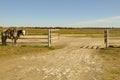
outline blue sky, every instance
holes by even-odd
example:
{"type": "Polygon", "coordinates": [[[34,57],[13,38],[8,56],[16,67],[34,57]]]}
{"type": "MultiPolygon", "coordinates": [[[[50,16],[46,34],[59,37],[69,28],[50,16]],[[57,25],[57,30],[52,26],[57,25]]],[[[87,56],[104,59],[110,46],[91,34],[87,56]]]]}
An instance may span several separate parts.
{"type": "Polygon", "coordinates": [[[44,27],[52,27],[50,26],[57,27],[67,26],[78,27],[114,27],[112,26],[119,27],[120,25],[120,0],[0,0],[0,26],[21,26],[44,27]]]}

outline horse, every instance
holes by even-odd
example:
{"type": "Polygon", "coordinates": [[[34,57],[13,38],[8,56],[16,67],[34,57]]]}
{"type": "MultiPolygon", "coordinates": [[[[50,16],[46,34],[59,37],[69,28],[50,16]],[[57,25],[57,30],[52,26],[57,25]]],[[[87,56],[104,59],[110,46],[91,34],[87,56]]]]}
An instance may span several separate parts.
{"type": "Polygon", "coordinates": [[[25,30],[16,30],[16,28],[11,29],[13,28],[8,28],[10,29],[3,30],[1,33],[1,37],[2,45],[5,46],[6,46],[6,41],[7,39],[11,39],[12,41],[12,45],[16,44],[18,39],[19,39],[20,35],[23,35],[24,36],[26,32],[25,30]]]}

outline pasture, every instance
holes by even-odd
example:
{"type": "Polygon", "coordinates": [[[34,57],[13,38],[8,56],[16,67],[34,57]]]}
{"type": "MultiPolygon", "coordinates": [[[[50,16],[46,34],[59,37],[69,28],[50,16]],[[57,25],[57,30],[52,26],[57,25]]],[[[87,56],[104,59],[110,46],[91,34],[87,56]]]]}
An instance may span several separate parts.
{"type": "MultiPolygon", "coordinates": [[[[22,37],[18,40],[18,45],[16,46],[11,46],[10,40],[8,40],[8,46],[0,46],[0,63],[1,61],[0,68],[0,79],[5,80],[81,80],[118,80],[120,79],[119,74],[120,69],[119,68],[120,65],[119,60],[120,55],[119,54],[120,50],[119,45],[120,47],[120,29],[109,29],[109,43],[111,47],[107,49],[105,49],[104,38],[104,29],[61,29],[53,30],[51,34],[51,45],[53,46],[49,47],[47,46],[48,40],[47,41],[48,35],[48,29],[32,28],[17,28],[20,29],[25,29],[28,35],[24,36],[20,36],[22,37]]],[[[0,31],[4,29],[5,28],[0,28],[0,31]]]]}
{"type": "Polygon", "coordinates": [[[105,49],[101,49],[99,54],[103,59],[104,60],[103,63],[104,75],[103,73],[104,77],[103,75],[103,80],[119,80],[120,78],[119,74],[120,76],[120,47],[117,48],[111,48],[105,49]]]}

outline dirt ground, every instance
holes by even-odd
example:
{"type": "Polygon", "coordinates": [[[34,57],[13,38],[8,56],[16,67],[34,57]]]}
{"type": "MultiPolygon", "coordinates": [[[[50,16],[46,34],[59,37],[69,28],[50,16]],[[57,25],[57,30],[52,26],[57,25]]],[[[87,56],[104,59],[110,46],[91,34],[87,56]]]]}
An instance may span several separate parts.
{"type": "Polygon", "coordinates": [[[101,57],[97,55],[99,48],[104,47],[103,39],[101,38],[89,38],[67,37],[63,37],[58,40],[52,43],[53,46],[62,45],[64,45],[64,47],[60,49],[56,49],[42,54],[39,52],[35,55],[24,56],[13,59],[2,61],[0,61],[0,80],[102,80],[103,72],[103,68],[102,61],[103,61],[101,57]]]}

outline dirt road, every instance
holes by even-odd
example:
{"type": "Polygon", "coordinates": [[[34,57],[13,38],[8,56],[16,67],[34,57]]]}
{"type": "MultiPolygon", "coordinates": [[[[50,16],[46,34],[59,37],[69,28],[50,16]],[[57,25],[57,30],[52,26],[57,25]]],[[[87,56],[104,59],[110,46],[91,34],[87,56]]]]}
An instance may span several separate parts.
{"type": "MultiPolygon", "coordinates": [[[[14,59],[7,60],[3,62],[1,60],[0,63],[0,80],[101,80],[102,78],[103,71],[102,66],[102,59],[96,54],[99,48],[103,46],[103,40],[99,38],[77,38],[63,37],[58,44],[65,45],[65,47],[61,49],[58,49],[44,53],[44,54],[39,53],[36,55],[24,56],[14,59]]],[[[52,44],[55,45],[56,43],[56,42],[52,44]]]]}

